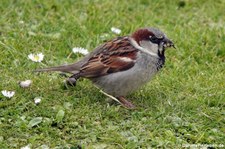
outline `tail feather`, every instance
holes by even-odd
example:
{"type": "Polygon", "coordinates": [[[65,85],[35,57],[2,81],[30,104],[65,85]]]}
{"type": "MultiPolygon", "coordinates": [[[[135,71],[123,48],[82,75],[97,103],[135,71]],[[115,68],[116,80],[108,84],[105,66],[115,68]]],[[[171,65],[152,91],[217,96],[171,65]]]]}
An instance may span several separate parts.
{"type": "Polygon", "coordinates": [[[71,65],[65,65],[53,67],[46,68],[33,70],[35,71],[33,72],[46,72],[57,71],[69,73],[74,73],[79,72],[79,67],[78,66],[74,64],[69,64],[71,65]]]}

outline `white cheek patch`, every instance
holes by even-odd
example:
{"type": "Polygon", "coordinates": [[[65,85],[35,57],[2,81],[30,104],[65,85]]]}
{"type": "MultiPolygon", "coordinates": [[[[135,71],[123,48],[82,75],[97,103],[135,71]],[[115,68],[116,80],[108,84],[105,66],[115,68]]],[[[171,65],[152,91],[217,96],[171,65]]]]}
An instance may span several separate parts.
{"type": "Polygon", "coordinates": [[[150,46],[151,50],[155,53],[158,53],[158,44],[153,43],[150,41],[149,40],[149,44],[151,47],[150,46]]]}
{"type": "MultiPolygon", "coordinates": [[[[157,55],[158,54],[154,52],[144,48],[138,45],[138,44],[134,39],[130,38],[129,38],[131,42],[132,45],[139,50],[144,53],[157,57],[160,57],[157,55]]],[[[155,48],[158,49],[158,45],[157,44],[153,46],[157,46],[157,48],[155,47],[151,47],[155,49],[155,48]]]]}

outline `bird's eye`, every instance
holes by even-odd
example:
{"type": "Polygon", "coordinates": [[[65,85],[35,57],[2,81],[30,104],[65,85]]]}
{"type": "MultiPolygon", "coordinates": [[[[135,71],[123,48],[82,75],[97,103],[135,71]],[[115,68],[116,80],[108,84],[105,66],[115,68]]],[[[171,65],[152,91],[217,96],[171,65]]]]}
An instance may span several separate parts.
{"type": "Polygon", "coordinates": [[[158,38],[155,36],[149,36],[150,41],[155,42],[153,43],[158,42],[158,38]]]}
{"type": "Polygon", "coordinates": [[[163,39],[163,36],[161,35],[157,37],[159,39],[163,39]]]}
{"type": "Polygon", "coordinates": [[[163,38],[163,36],[161,36],[157,37],[153,35],[154,36],[149,36],[149,39],[151,42],[159,44],[163,38]]]}

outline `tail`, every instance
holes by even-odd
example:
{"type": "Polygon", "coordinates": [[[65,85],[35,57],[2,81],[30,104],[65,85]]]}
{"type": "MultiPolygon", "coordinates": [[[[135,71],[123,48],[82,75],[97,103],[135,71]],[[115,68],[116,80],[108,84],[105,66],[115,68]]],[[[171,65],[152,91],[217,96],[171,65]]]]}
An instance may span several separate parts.
{"type": "Polygon", "coordinates": [[[71,73],[73,74],[79,72],[79,68],[80,69],[76,64],[72,64],[68,65],[65,65],[53,67],[48,68],[38,69],[34,70],[34,72],[45,72],[58,71],[62,72],[71,73]]]}

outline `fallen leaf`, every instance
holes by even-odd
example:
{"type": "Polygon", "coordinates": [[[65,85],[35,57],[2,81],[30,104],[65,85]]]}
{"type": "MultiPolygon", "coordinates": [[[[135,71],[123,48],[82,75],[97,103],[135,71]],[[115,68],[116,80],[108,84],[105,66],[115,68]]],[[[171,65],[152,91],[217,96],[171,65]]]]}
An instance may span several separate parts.
{"type": "Polygon", "coordinates": [[[42,122],[42,119],[44,118],[40,117],[36,117],[34,118],[29,122],[28,127],[31,128],[37,125],[42,122]]]}
{"type": "Polygon", "coordinates": [[[63,120],[65,113],[63,110],[59,110],[56,116],[56,120],[57,122],[61,122],[63,120]]]}

